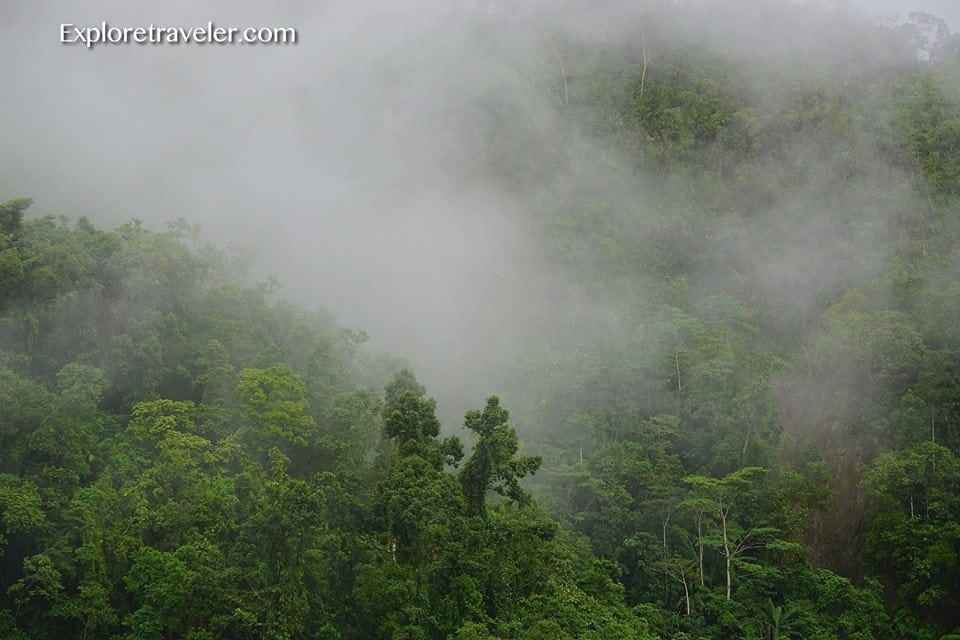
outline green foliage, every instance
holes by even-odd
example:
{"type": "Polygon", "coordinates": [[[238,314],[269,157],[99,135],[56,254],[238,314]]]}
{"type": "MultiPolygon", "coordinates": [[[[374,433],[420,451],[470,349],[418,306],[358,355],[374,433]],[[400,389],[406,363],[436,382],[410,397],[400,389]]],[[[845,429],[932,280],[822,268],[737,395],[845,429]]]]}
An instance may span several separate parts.
{"type": "Polygon", "coordinates": [[[440,430],[440,423],[436,416],[436,400],[427,397],[425,388],[419,384],[409,370],[403,370],[397,374],[392,382],[386,387],[384,410],[384,434],[396,443],[401,457],[418,456],[430,463],[439,471],[446,464],[456,466],[463,457],[462,445],[456,437],[448,438],[441,442],[437,440],[440,430]]]}
{"type": "Polygon", "coordinates": [[[960,458],[948,449],[931,442],[926,442],[904,451],[887,453],[879,457],[867,472],[864,482],[875,504],[868,536],[868,553],[881,575],[898,586],[897,597],[901,604],[941,620],[950,620],[960,604],[958,597],[958,570],[960,566],[960,500],[955,492],[960,482],[960,458]]]}
{"type": "Polygon", "coordinates": [[[526,503],[530,497],[521,489],[519,482],[527,475],[534,473],[540,467],[541,459],[537,457],[517,456],[518,442],[515,430],[508,423],[509,413],[500,406],[498,397],[490,397],[483,411],[471,411],[466,414],[465,427],[477,435],[477,440],[472,454],[460,472],[460,480],[470,511],[475,514],[484,514],[486,494],[489,490],[520,504],[526,503]]]}
{"type": "Polygon", "coordinates": [[[25,211],[31,206],[32,202],[29,198],[20,198],[0,203],[0,231],[6,238],[8,242],[17,239],[21,234],[25,211]]]}
{"type": "Polygon", "coordinates": [[[41,528],[45,520],[45,515],[41,507],[41,500],[36,488],[31,482],[4,473],[0,477],[0,554],[15,536],[26,538],[41,528]]]}
{"type": "MultiPolygon", "coordinates": [[[[0,203],[0,637],[21,640],[120,638],[396,640],[753,639],[875,640],[951,638],[960,626],[960,288],[960,105],[957,36],[943,37],[927,64],[844,59],[841,69],[762,50],[745,59],[705,41],[694,47],[652,8],[635,38],[602,48],[567,35],[550,40],[550,64],[525,66],[500,97],[491,90],[478,107],[489,179],[519,204],[552,273],[569,284],[569,297],[544,312],[543,330],[517,346],[498,383],[523,429],[517,430],[498,396],[464,417],[467,448],[437,417],[437,403],[399,360],[370,351],[366,336],[280,299],[275,281],[253,286],[238,257],[200,246],[185,220],[157,233],[136,221],[106,232],[86,221],[27,216],[29,199],[0,203]],[[527,101],[556,102],[548,117],[534,119],[520,106],[527,101]]],[[[861,26],[879,46],[856,54],[914,48],[920,31],[861,26]]]]}

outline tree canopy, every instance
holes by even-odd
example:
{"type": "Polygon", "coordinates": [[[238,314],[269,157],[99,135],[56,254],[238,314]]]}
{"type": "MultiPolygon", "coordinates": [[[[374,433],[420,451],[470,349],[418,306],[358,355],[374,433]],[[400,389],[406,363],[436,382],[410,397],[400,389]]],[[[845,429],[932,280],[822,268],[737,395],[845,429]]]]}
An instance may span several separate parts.
{"type": "Polygon", "coordinates": [[[39,216],[24,197],[0,204],[0,638],[110,640],[449,640],[667,640],[746,639],[943,640],[960,636],[960,306],[960,45],[944,22],[917,15],[905,26],[869,26],[869,52],[908,52],[876,60],[855,52],[840,62],[782,60],[776,47],[748,58],[687,41],[672,22],[652,19],[615,47],[550,32],[549,54],[522,69],[527,88],[555,107],[542,121],[519,117],[515,100],[493,95],[481,105],[483,178],[516,203],[550,269],[580,295],[562,300],[498,375],[499,395],[473,398],[461,424],[450,424],[408,363],[374,352],[364,334],[284,299],[275,281],[260,282],[240,257],[200,242],[184,219],[161,231],[134,220],[109,231],[81,218],[39,216]]]}

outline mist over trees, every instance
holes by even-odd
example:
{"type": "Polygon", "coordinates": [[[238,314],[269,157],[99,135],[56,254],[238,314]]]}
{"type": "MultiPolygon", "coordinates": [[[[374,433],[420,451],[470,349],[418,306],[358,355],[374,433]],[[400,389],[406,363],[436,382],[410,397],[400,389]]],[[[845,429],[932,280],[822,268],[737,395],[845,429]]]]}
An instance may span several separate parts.
{"type": "MultiPolygon", "coordinates": [[[[905,5],[896,21],[866,14],[846,2],[571,2],[408,4],[388,9],[335,2],[315,11],[296,1],[222,9],[237,20],[298,24],[301,45],[290,50],[57,50],[26,66],[37,45],[25,43],[51,11],[13,2],[0,55],[13,64],[0,127],[9,142],[0,161],[0,639],[651,640],[761,639],[944,640],[960,637],[960,42],[953,16],[905,5]],[[67,59],[78,78],[68,103],[44,89],[67,59]],[[65,144],[112,118],[95,146],[65,144]]],[[[187,4],[172,6],[166,20],[202,21],[187,4]]]]}

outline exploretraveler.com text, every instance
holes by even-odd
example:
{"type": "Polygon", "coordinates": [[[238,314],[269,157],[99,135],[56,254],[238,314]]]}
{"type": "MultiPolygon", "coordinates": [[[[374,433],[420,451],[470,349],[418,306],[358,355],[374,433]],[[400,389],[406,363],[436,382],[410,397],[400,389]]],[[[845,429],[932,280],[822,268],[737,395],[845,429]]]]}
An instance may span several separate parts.
{"type": "Polygon", "coordinates": [[[90,49],[102,45],[136,44],[140,45],[153,44],[221,45],[230,44],[293,45],[297,43],[297,30],[291,27],[220,27],[209,21],[205,26],[187,28],[152,25],[136,27],[124,27],[114,26],[104,21],[96,25],[80,26],[69,23],[60,24],[60,40],[61,44],[80,45],[90,49]]]}

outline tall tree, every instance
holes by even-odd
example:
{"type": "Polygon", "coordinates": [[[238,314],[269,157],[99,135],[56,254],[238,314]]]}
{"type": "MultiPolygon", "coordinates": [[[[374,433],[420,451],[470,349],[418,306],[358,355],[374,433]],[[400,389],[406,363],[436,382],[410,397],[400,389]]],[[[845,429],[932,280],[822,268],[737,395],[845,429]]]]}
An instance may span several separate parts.
{"type": "Polygon", "coordinates": [[[482,411],[472,410],[465,415],[465,426],[478,437],[472,453],[460,472],[460,482],[467,500],[468,509],[472,514],[483,515],[486,510],[486,495],[489,490],[520,504],[528,502],[529,496],[520,486],[520,481],[526,476],[535,473],[542,463],[541,457],[517,455],[519,444],[515,429],[509,424],[509,412],[500,405],[499,397],[491,396],[482,411]]]}

